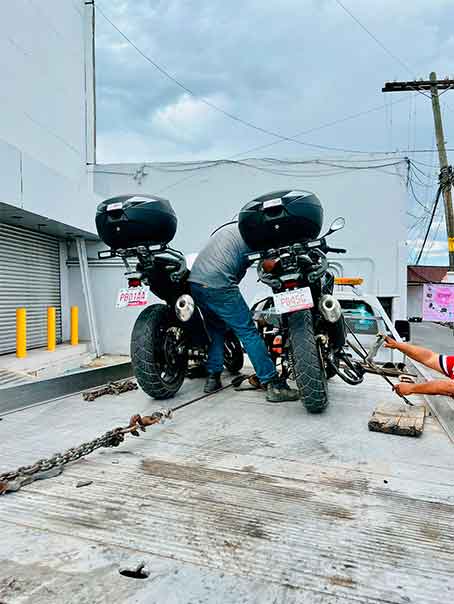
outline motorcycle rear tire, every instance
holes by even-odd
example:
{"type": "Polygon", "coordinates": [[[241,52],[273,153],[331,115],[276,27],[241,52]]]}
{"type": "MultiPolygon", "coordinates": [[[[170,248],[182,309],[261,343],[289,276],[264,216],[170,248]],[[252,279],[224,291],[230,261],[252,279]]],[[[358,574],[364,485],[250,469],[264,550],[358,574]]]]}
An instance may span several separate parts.
{"type": "Polygon", "coordinates": [[[172,317],[167,306],[162,304],[154,304],[144,309],[138,317],[133,328],[131,339],[131,358],[134,374],[141,389],[148,395],[156,399],[161,400],[172,398],[178,392],[182,385],[187,371],[187,355],[183,354],[175,367],[166,366],[165,362],[164,343],[165,333],[173,326],[172,317]]]}
{"type": "Polygon", "coordinates": [[[302,402],[309,413],[322,413],[329,404],[327,388],[327,379],[314,334],[312,313],[309,309],[289,314],[288,321],[290,342],[292,351],[294,375],[302,402]]]}

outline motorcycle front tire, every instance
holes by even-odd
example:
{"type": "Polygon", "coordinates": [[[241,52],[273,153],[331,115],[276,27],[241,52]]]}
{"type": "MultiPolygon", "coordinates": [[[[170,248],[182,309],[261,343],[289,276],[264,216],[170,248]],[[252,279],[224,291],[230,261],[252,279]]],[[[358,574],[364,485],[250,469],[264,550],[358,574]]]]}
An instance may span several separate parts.
{"type": "Polygon", "coordinates": [[[328,405],[327,379],[314,334],[312,313],[309,309],[289,314],[288,320],[289,335],[292,353],[294,374],[301,400],[309,413],[322,413],[328,405]]]}

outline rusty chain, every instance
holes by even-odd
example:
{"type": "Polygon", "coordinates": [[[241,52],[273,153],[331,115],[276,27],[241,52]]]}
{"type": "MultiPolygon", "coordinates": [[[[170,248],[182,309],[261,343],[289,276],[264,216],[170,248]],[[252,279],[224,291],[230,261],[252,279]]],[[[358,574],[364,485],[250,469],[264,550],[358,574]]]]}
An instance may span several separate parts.
{"type": "MultiPolygon", "coordinates": [[[[241,374],[233,379],[231,384],[227,385],[212,393],[207,393],[172,408],[158,411],[149,416],[133,415],[127,427],[119,427],[107,432],[102,436],[73,448],[68,449],[65,453],[58,453],[49,458],[39,460],[32,465],[19,467],[17,470],[0,474],[0,495],[10,491],[16,491],[26,484],[42,477],[47,479],[50,475],[39,476],[54,471],[53,476],[61,472],[66,463],[74,462],[100,448],[117,447],[124,441],[126,433],[137,437],[140,436],[139,430],[145,433],[146,427],[163,422],[167,419],[171,419],[174,412],[226,389],[238,386],[251,376],[241,374]]],[[[136,384],[130,380],[120,385],[110,384],[106,387],[86,393],[95,395],[94,397],[109,393],[117,394],[137,388],[136,384]]],[[[86,398],[85,400],[94,400],[86,398]]]]}
{"type": "Polygon", "coordinates": [[[147,427],[164,421],[171,418],[172,414],[172,410],[166,410],[158,411],[149,416],[141,416],[138,414],[132,416],[128,427],[119,427],[106,432],[105,434],[90,441],[83,443],[79,446],[68,449],[65,453],[57,453],[51,457],[39,460],[32,465],[20,467],[14,471],[4,473],[0,474],[0,495],[11,490],[17,490],[21,486],[12,488],[10,484],[19,479],[24,479],[31,478],[28,482],[32,481],[34,476],[50,471],[56,468],[61,468],[68,463],[76,461],[85,456],[100,448],[107,447],[117,447],[124,441],[126,433],[135,436],[140,436],[139,430],[145,432],[147,427]]]}
{"type": "Polygon", "coordinates": [[[83,393],[83,400],[91,402],[97,398],[103,396],[107,394],[116,395],[126,392],[138,389],[138,385],[133,379],[127,379],[122,381],[112,382],[104,386],[87,391],[83,393]]]}

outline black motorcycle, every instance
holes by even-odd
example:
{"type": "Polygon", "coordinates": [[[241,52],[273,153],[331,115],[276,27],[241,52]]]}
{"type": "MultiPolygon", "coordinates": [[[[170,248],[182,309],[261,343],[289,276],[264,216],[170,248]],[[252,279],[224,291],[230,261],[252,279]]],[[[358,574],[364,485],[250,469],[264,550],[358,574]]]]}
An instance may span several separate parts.
{"type": "Polygon", "coordinates": [[[276,363],[280,362],[283,377],[295,379],[304,405],[310,413],[319,413],[328,406],[327,380],[336,374],[349,384],[356,385],[362,382],[364,373],[361,368],[344,349],[346,342],[346,328],[339,301],[333,296],[334,278],[329,269],[326,253],[333,252],[343,255],[345,249],[329,247],[326,240],[328,236],[344,227],[344,218],[335,219],[326,235],[319,237],[323,219],[323,209],[317,197],[306,191],[284,190],[261,196],[245,206],[239,214],[239,226],[242,236],[254,252],[249,255],[250,262],[257,262],[258,279],[272,289],[273,294],[254,305],[253,310],[257,326],[268,348],[276,363]]]}
{"type": "MultiPolygon", "coordinates": [[[[273,358],[284,376],[295,379],[305,406],[311,412],[320,412],[328,405],[327,380],[337,374],[350,385],[362,382],[361,368],[344,352],[345,326],[339,302],[333,297],[334,278],[328,270],[326,253],[330,251],[341,253],[346,251],[328,247],[326,237],[343,226],[343,219],[337,219],[324,237],[318,238],[323,220],[323,210],[316,196],[308,192],[286,190],[266,195],[252,201],[243,208],[239,216],[239,226],[242,236],[253,252],[248,255],[251,263],[257,262],[259,279],[273,289],[273,295],[264,299],[253,308],[258,328],[273,358]]],[[[168,245],[175,235],[177,220],[170,203],[166,199],[141,195],[128,195],[107,200],[98,206],[96,221],[99,236],[112,249],[98,254],[100,258],[121,257],[127,269],[128,287],[120,293],[119,300],[122,305],[141,305],[147,294],[146,286],[166,304],[153,304],[145,308],[136,320],[131,337],[131,356],[134,372],[141,388],[152,397],[162,400],[174,396],[182,385],[190,362],[199,368],[206,361],[209,339],[202,313],[192,299],[187,279],[189,275],[184,255],[168,245]]],[[[225,366],[232,373],[238,373],[243,366],[243,347],[230,330],[225,339],[225,366]]]]}
{"type": "MultiPolygon", "coordinates": [[[[138,306],[147,298],[146,285],[163,303],[147,305],[136,320],[131,337],[131,359],[134,373],[141,388],[149,395],[157,399],[165,399],[173,397],[181,387],[190,366],[203,367],[206,360],[210,340],[201,311],[190,296],[189,273],[184,255],[167,245],[176,233],[177,220],[172,208],[167,200],[157,197],[128,195],[107,200],[98,206],[96,222],[99,235],[112,249],[98,253],[100,259],[120,257],[125,265],[128,287],[120,292],[118,305],[129,306],[138,306]]],[[[225,336],[224,363],[227,370],[234,375],[243,368],[244,355],[241,343],[231,330],[225,336]]]]}

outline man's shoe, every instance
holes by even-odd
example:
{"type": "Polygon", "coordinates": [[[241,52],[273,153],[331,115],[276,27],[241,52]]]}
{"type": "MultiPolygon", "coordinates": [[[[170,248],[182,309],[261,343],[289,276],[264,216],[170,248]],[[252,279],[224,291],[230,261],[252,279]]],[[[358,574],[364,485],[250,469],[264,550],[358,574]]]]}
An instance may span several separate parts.
{"type": "Polygon", "coordinates": [[[204,388],[204,392],[208,394],[216,391],[222,388],[221,373],[209,373],[204,388]]]}
{"type": "Polygon", "coordinates": [[[298,391],[290,388],[284,378],[276,377],[266,384],[266,400],[270,402],[283,402],[294,401],[298,400],[300,396],[298,391]]]}

